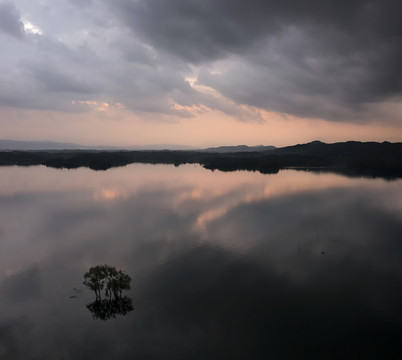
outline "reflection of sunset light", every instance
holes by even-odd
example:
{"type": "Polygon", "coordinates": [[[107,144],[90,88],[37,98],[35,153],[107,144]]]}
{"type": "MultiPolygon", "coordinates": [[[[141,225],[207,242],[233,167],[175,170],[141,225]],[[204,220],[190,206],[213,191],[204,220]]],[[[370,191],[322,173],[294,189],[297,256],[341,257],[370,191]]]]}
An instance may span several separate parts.
{"type": "Polygon", "coordinates": [[[203,192],[199,189],[197,189],[190,191],[181,193],[177,198],[177,203],[179,203],[188,200],[199,200],[203,198],[204,196],[203,192]]]}
{"type": "Polygon", "coordinates": [[[297,181],[295,182],[288,181],[284,182],[278,181],[273,181],[265,186],[263,194],[260,198],[263,199],[280,196],[310,191],[315,191],[328,189],[332,187],[348,187],[352,183],[350,179],[337,174],[315,174],[311,177],[311,173],[301,171],[295,174],[293,172],[289,173],[289,171],[282,171],[281,174],[278,174],[279,178],[274,180],[280,180],[281,176],[279,175],[288,173],[295,177],[297,176],[297,181]]]}
{"type": "Polygon", "coordinates": [[[103,198],[108,199],[112,199],[112,200],[117,198],[119,197],[119,193],[117,191],[107,190],[103,190],[102,193],[103,198]]]}
{"type": "Polygon", "coordinates": [[[114,200],[118,199],[122,197],[122,195],[119,191],[115,190],[107,189],[102,189],[98,194],[97,192],[94,196],[94,199],[99,200],[99,199],[106,200],[114,200]]]}
{"type": "Polygon", "coordinates": [[[208,223],[219,218],[223,216],[227,213],[230,208],[228,207],[222,207],[220,208],[212,209],[203,213],[199,215],[197,219],[196,224],[199,228],[204,229],[208,223]]]}
{"type": "MultiPolygon", "coordinates": [[[[217,207],[210,206],[198,216],[194,226],[200,230],[205,231],[209,223],[217,220],[236,208],[244,204],[253,203],[277,197],[294,195],[294,194],[312,191],[316,192],[333,188],[344,188],[363,183],[370,180],[354,179],[348,178],[341,175],[328,173],[324,174],[317,174],[306,172],[290,170],[285,170],[273,176],[265,176],[261,174],[255,174],[254,177],[249,177],[249,182],[244,183],[240,182],[236,184],[238,191],[233,191],[232,184],[227,183],[224,188],[220,188],[223,184],[217,186],[221,189],[216,193],[209,192],[206,188],[201,194],[201,199],[206,203],[222,198],[221,204],[217,207]],[[246,184],[251,186],[243,186],[246,184]],[[233,192],[229,197],[228,195],[233,192]]],[[[198,200],[189,195],[188,191],[185,196],[180,199],[187,199],[198,200]]],[[[376,186],[382,186],[381,181],[378,181],[376,186]]],[[[371,181],[370,186],[376,185],[371,181]]],[[[244,175],[250,174],[245,171],[244,175]]],[[[192,193],[198,194],[194,190],[192,193]]]]}

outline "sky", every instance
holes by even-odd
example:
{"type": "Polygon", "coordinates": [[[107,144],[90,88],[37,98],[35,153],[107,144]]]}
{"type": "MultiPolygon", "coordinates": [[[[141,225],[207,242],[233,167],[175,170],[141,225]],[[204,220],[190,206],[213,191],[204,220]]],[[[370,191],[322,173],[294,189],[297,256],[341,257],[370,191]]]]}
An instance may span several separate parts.
{"type": "Polygon", "coordinates": [[[352,140],[371,141],[402,141],[402,23],[400,19],[402,4],[401,0],[359,0],[341,1],[319,0],[74,0],[0,0],[0,138],[19,140],[47,140],[79,143],[85,145],[132,145],[167,144],[198,146],[233,145],[237,144],[282,146],[317,140],[329,142],[352,140]]]}

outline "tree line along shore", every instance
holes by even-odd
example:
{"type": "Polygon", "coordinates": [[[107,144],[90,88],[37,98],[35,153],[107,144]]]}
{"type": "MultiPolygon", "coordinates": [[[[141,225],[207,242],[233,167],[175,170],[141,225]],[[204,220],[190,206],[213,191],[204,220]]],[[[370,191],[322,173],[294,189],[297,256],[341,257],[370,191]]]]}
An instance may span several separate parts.
{"type": "Polygon", "coordinates": [[[264,173],[276,173],[280,170],[290,168],[314,171],[329,171],[354,176],[362,176],[392,178],[402,178],[402,143],[350,142],[328,144],[316,141],[311,143],[260,151],[220,152],[184,150],[138,150],[134,151],[84,150],[56,150],[30,151],[24,150],[0,151],[0,166],[26,166],[43,165],[49,167],[70,169],[85,167],[95,170],[105,170],[134,163],[163,164],[172,164],[176,166],[184,164],[199,164],[209,170],[232,171],[240,170],[257,171],[264,173]]]}

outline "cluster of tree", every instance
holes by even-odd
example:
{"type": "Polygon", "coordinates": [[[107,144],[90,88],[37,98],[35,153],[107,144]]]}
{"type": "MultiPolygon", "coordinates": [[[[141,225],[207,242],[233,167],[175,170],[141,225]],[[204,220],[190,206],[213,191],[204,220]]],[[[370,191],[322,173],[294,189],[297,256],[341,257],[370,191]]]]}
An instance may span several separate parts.
{"type": "Polygon", "coordinates": [[[114,267],[107,265],[99,265],[91,268],[84,275],[84,280],[83,284],[93,291],[95,292],[96,300],[102,300],[102,293],[104,290],[105,296],[109,300],[113,299],[117,299],[121,298],[123,290],[129,290],[130,288],[131,277],[120,270],[118,270],[114,267]]]}
{"type": "Polygon", "coordinates": [[[117,270],[115,267],[107,265],[97,265],[99,266],[92,267],[84,275],[84,280],[83,284],[93,291],[95,292],[95,301],[86,305],[93,315],[94,318],[105,320],[116,317],[116,315],[125,315],[134,309],[130,298],[126,296],[122,296],[122,291],[131,289],[130,288],[131,277],[120,270],[117,270]],[[102,300],[102,294],[104,294],[104,298],[102,300]]]}

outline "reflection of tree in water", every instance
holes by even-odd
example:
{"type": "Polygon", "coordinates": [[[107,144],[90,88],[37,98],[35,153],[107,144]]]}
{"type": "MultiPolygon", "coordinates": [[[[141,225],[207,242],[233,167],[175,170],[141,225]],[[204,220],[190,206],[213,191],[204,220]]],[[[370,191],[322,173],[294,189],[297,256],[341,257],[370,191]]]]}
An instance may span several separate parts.
{"type": "Polygon", "coordinates": [[[97,300],[85,306],[90,310],[93,315],[94,319],[107,320],[112,318],[116,318],[116,315],[125,315],[134,309],[132,304],[132,300],[126,296],[120,298],[111,300],[107,299],[97,300]]]}
{"type": "Polygon", "coordinates": [[[99,265],[89,269],[89,271],[84,274],[84,280],[83,284],[95,292],[96,300],[86,306],[92,313],[94,318],[105,320],[112,318],[116,318],[116,315],[125,315],[134,309],[133,307],[131,298],[122,295],[122,290],[129,290],[130,288],[131,277],[120,270],[116,270],[116,268],[108,265],[99,265]],[[104,297],[102,300],[102,293],[104,293],[104,297]]]}

